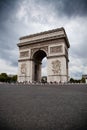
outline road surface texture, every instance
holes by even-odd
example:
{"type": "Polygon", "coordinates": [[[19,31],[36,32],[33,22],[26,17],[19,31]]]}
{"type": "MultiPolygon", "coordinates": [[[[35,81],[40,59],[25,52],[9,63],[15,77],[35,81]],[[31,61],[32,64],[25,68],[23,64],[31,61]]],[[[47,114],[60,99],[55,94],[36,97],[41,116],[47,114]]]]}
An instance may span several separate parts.
{"type": "Polygon", "coordinates": [[[14,85],[4,84],[0,84],[0,130],[87,130],[87,85],[39,85],[14,85]]]}

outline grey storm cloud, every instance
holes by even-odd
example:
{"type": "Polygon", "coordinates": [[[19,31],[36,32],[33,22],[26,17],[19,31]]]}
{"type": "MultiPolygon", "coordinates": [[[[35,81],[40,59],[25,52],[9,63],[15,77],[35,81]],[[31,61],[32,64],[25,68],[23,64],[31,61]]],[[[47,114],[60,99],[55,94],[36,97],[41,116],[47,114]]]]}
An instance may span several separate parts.
{"type": "MultiPolygon", "coordinates": [[[[69,17],[76,15],[74,16],[80,15],[84,16],[87,15],[87,0],[32,0],[32,3],[40,4],[42,6],[48,6],[49,8],[50,4],[53,10],[54,10],[56,14],[58,13],[59,15],[59,12],[61,16],[62,15],[71,16],[69,17]]],[[[0,21],[3,20],[7,19],[10,14],[12,14],[14,10],[18,7],[19,7],[23,0],[19,1],[21,0],[0,0],[0,17],[1,17],[0,21]]],[[[29,2],[29,0],[25,0],[27,1],[28,4],[29,2]]]]}
{"type": "Polygon", "coordinates": [[[59,15],[62,15],[71,16],[69,17],[74,16],[80,15],[78,16],[82,15],[83,16],[87,15],[87,0],[45,0],[41,1],[37,0],[38,2],[44,4],[44,5],[48,5],[48,7],[51,3],[54,8],[54,10],[56,14],[59,13],[61,14],[59,15]]]}
{"type": "Polygon", "coordinates": [[[3,24],[3,21],[7,20],[16,8],[18,5],[18,4],[17,0],[0,0],[0,25],[2,21],[3,24]]]}
{"type": "MultiPolygon", "coordinates": [[[[82,73],[82,71],[79,72],[75,71],[79,68],[77,64],[79,58],[79,62],[85,69],[84,71],[85,73],[87,61],[86,63],[87,51],[86,52],[87,44],[86,46],[87,37],[87,33],[86,29],[87,23],[87,0],[0,0],[0,57],[1,61],[2,59],[9,63],[12,66],[17,67],[18,63],[18,50],[17,45],[19,38],[20,37],[24,35],[28,35],[32,33],[35,33],[51,29],[56,28],[63,26],[67,32],[71,47],[69,53],[71,58],[70,61],[71,71],[71,75],[79,77],[82,73]],[[74,65],[78,67],[74,69],[74,65]],[[74,59],[75,56],[75,61],[74,59]]],[[[41,67],[45,68],[46,64],[46,60],[45,59],[41,67]]]]}
{"type": "MultiPolygon", "coordinates": [[[[18,58],[16,54],[12,53],[12,49],[13,51],[16,47],[17,38],[18,38],[14,32],[13,30],[14,26],[12,26],[11,21],[11,16],[15,14],[16,9],[19,4],[18,4],[17,0],[0,0],[0,58],[5,60],[11,64],[12,66],[16,66],[17,68],[17,58],[18,58]]],[[[14,16],[14,20],[15,22],[15,18],[14,16]]]]}

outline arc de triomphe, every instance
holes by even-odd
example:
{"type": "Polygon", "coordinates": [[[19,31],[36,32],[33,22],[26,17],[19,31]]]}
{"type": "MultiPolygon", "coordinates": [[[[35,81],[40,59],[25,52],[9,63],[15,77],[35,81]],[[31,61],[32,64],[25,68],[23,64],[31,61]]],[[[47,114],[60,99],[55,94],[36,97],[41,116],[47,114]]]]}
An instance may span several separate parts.
{"type": "Polygon", "coordinates": [[[47,57],[47,82],[55,82],[53,81],[62,82],[67,82],[68,80],[68,61],[69,63],[68,56],[68,50],[70,46],[66,33],[64,29],[65,28],[58,28],[56,29],[55,29],[39,33],[30,35],[29,36],[25,36],[20,38],[20,43],[17,44],[19,48],[19,52],[18,69],[18,82],[26,82],[24,81],[31,82],[35,81],[37,82],[41,81],[41,63],[43,58],[46,57],[47,57]]]}

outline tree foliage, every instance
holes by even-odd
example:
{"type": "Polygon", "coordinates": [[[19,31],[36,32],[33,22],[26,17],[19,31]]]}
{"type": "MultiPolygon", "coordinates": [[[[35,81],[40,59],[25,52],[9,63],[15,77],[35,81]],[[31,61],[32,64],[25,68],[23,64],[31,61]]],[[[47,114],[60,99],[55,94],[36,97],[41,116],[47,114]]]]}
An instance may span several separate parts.
{"type": "Polygon", "coordinates": [[[42,83],[46,83],[47,81],[47,76],[43,76],[41,80],[42,83]]]}
{"type": "Polygon", "coordinates": [[[70,79],[70,83],[85,83],[85,78],[79,79],[79,80],[71,78],[70,79]]]}
{"type": "Polygon", "coordinates": [[[84,77],[83,79],[82,77],[81,82],[84,83],[86,82],[84,77]]]}
{"type": "Polygon", "coordinates": [[[9,76],[5,73],[1,73],[0,76],[0,82],[7,82],[11,83],[12,82],[16,82],[17,80],[17,75],[9,76]]]}

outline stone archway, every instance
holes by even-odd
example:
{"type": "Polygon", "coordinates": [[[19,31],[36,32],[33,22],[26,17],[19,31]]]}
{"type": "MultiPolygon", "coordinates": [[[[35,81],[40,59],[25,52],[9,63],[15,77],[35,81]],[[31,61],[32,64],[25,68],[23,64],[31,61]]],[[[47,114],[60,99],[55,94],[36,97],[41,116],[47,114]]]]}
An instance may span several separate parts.
{"type": "Polygon", "coordinates": [[[20,38],[20,43],[17,44],[19,48],[19,52],[18,69],[18,82],[23,82],[25,81],[30,82],[37,81],[37,82],[41,80],[41,62],[44,57],[47,57],[47,82],[55,82],[53,81],[60,82],[67,82],[68,80],[68,61],[69,63],[68,54],[68,49],[70,46],[66,33],[64,29],[65,28],[57,28],[59,29],[55,29],[39,33],[30,35],[29,36],[25,36],[20,38]]]}
{"type": "Polygon", "coordinates": [[[38,82],[41,81],[41,71],[42,59],[47,56],[45,52],[46,51],[40,50],[39,50],[35,52],[33,56],[33,60],[34,64],[33,62],[34,67],[33,72],[33,77],[34,81],[38,82]]]}

